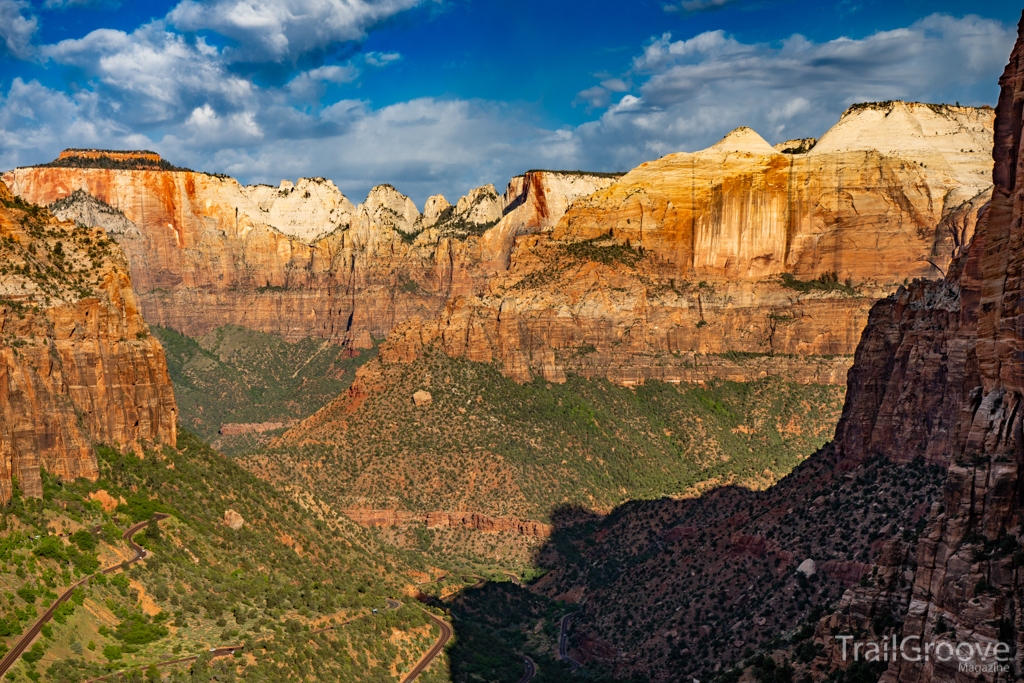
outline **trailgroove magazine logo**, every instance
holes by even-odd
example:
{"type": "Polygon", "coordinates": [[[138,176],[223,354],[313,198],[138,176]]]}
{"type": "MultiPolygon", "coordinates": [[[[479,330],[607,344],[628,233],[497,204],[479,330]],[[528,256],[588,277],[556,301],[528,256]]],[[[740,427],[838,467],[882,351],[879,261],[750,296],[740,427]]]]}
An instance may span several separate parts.
{"type": "Polygon", "coordinates": [[[1005,673],[1010,671],[1011,649],[1008,643],[992,641],[979,642],[925,641],[921,636],[913,635],[899,639],[895,634],[889,639],[877,641],[857,641],[853,635],[837,635],[834,639],[840,643],[842,660],[846,662],[890,662],[894,661],[921,662],[957,663],[959,671],[971,673],[1005,673]]]}

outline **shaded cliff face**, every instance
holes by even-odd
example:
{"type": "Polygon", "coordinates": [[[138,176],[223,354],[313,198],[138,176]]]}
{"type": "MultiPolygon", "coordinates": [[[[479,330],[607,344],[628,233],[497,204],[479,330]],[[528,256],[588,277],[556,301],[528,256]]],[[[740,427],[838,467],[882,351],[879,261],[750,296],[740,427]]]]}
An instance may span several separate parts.
{"type": "Polygon", "coordinates": [[[0,183],[0,397],[0,503],[10,500],[13,477],[17,477],[24,494],[41,496],[40,467],[67,479],[98,476],[93,443],[100,442],[138,449],[144,443],[160,442],[174,445],[176,409],[163,351],[141,317],[123,256],[102,230],[80,228],[56,221],[47,211],[17,200],[0,183]]]}
{"type": "MultiPolygon", "coordinates": [[[[1020,291],[1022,184],[1016,178],[1024,87],[1024,39],[1004,77],[996,130],[995,187],[990,208],[982,215],[968,253],[958,256],[942,281],[918,281],[873,306],[850,373],[847,399],[834,442],[763,494],[724,488],[694,501],[658,501],[623,506],[593,526],[557,524],[543,560],[555,569],[537,585],[549,595],[582,603],[570,641],[573,658],[626,675],[641,673],[661,682],[693,677],[734,683],[738,680],[836,680],[836,669],[847,669],[836,636],[855,633],[858,643],[921,635],[923,642],[1009,642],[1013,649],[1013,669],[998,680],[1019,678],[1024,650],[1021,604],[1020,468],[1024,463],[1021,423],[1020,291]],[[780,678],[766,678],[777,668],[780,678]]],[[[847,679],[911,682],[997,679],[995,675],[957,671],[958,663],[900,663],[849,671],[847,679]]],[[[758,150],[760,144],[745,130],[733,141],[737,149],[758,150]]],[[[874,118],[889,105],[867,111],[874,118]]]]}
{"type": "MultiPolygon", "coordinates": [[[[935,508],[918,551],[904,564],[896,561],[893,572],[914,577],[905,592],[900,636],[921,636],[924,641],[1007,642],[1011,648],[1012,666],[1009,673],[978,673],[969,677],[990,680],[1019,677],[1024,661],[1024,594],[1021,589],[1021,469],[1024,464],[1021,400],[1024,393],[1024,331],[1020,324],[1024,246],[1021,228],[1024,211],[1024,158],[1021,153],[1024,95],[1024,19],[1018,41],[1000,82],[1001,93],[996,113],[992,202],[978,225],[967,255],[943,282],[914,287],[877,306],[858,353],[836,442],[847,463],[878,453],[897,460],[920,454],[948,466],[943,506],[935,508]]],[[[822,637],[835,625],[854,631],[875,615],[887,613],[900,591],[895,582],[884,590],[853,590],[845,597],[840,612],[819,625],[822,637]]],[[[883,681],[961,680],[957,662],[933,662],[892,662],[883,675],[883,681]]],[[[842,665],[834,648],[826,653],[833,665],[842,665]]]]}

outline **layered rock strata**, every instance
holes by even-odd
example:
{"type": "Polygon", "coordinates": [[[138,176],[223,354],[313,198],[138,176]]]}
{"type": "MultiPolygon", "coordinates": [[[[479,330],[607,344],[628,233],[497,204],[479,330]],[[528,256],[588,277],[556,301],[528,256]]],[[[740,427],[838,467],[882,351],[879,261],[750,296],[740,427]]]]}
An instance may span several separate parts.
{"type": "Polygon", "coordinates": [[[488,533],[504,533],[541,538],[547,538],[551,532],[551,526],[542,522],[504,517],[493,517],[473,512],[439,512],[419,513],[396,510],[345,509],[344,514],[360,525],[378,527],[404,526],[412,524],[423,524],[428,528],[465,528],[488,533]]]}
{"type": "MultiPolygon", "coordinates": [[[[881,679],[887,683],[899,681],[1012,680],[1024,669],[1024,596],[1021,579],[1021,469],[1024,464],[1022,396],[1024,392],[1024,334],[1021,324],[1024,254],[1024,158],[1021,148],[1024,95],[1024,19],[1018,40],[1003,76],[995,125],[994,192],[965,256],[941,283],[920,283],[875,306],[850,378],[848,399],[835,441],[844,463],[854,464],[877,455],[900,461],[920,457],[948,466],[944,503],[934,509],[914,555],[885,569],[885,574],[909,580],[904,607],[894,606],[886,591],[858,589],[847,594],[838,613],[821,622],[818,637],[827,643],[836,626],[854,632],[891,613],[904,623],[896,631],[898,638],[913,637],[932,643],[1008,644],[1010,654],[1005,671],[994,667],[995,659],[968,661],[978,669],[965,671],[956,659],[913,662],[900,658],[889,664],[881,679]]],[[[850,665],[831,647],[823,658],[832,667],[850,665]]],[[[879,581],[878,586],[897,596],[895,577],[890,587],[879,581]]]]}
{"type": "MultiPolygon", "coordinates": [[[[412,321],[392,332],[394,355],[411,358],[423,344],[440,343],[450,354],[499,363],[507,374],[523,382],[537,375],[557,382],[569,371],[629,384],[650,380],[701,381],[713,378],[748,379],[775,373],[801,381],[843,383],[872,304],[909,279],[940,277],[973,234],[978,212],[990,196],[988,149],[993,113],[990,109],[889,102],[854,107],[819,141],[777,151],[749,128],[737,129],[711,148],[692,154],[673,154],[645,164],[570,204],[562,218],[518,237],[509,251],[498,248],[483,262],[499,271],[507,252],[507,268],[490,279],[486,292],[448,301],[438,321],[412,321]]],[[[481,245],[499,244],[510,214],[481,240],[481,245]]]]}
{"type": "Polygon", "coordinates": [[[10,501],[14,477],[25,495],[42,495],[40,469],[66,479],[98,476],[93,444],[103,443],[137,449],[149,442],[175,443],[176,407],[162,347],[150,334],[139,310],[124,256],[103,231],[59,222],[46,211],[18,200],[0,183],[0,503],[10,501]]]}
{"type": "Polygon", "coordinates": [[[651,161],[622,176],[534,170],[512,180],[502,198],[489,185],[473,191],[454,205],[435,195],[420,215],[413,203],[390,186],[375,187],[363,204],[354,207],[328,180],[305,179],[294,185],[243,187],[232,179],[189,172],[125,171],[91,168],[22,168],[5,175],[18,195],[47,204],[82,190],[125,215],[117,238],[127,253],[147,319],[197,336],[223,324],[237,324],[295,339],[314,336],[365,347],[390,334],[403,354],[439,340],[449,353],[496,363],[520,382],[539,375],[556,382],[572,371],[622,382],[748,379],[773,373],[809,382],[842,383],[872,303],[915,277],[940,277],[973,233],[978,211],[988,198],[992,110],[889,102],[854,106],[822,139],[776,150],[750,129],[738,129],[710,149],[651,161]]]}

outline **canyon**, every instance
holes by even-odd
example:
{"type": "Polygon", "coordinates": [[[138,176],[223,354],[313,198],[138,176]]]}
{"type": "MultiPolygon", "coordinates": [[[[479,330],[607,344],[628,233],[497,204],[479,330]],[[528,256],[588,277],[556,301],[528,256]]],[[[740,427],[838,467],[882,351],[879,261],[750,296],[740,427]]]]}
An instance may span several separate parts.
{"type": "Polygon", "coordinates": [[[1024,662],[1022,600],[1021,469],[1024,463],[1020,308],[1024,251],[1021,227],[1024,216],[1024,117],[1024,19],[1004,76],[995,118],[993,192],[970,241],[939,280],[913,282],[873,306],[850,373],[846,402],[833,441],[764,495],[724,487],[697,501],[655,501],[625,506],[587,531],[566,524],[564,532],[585,557],[574,562],[551,546],[546,561],[558,568],[538,584],[547,594],[586,602],[576,618],[573,658],[608,666],[625,676],[639,672],[656,680],[677,680],[678,672],[730,682],[775,675],[814,680],[880,680],[886,682],[1013,680],[1024,662]],[[839,638],[848,634],[857,642],[901,640],[938,645],[1005,643],[1009,655],[1002,663],[975,653],[963,668],[957,658],[855,662],[843,653],[839,638]],[[692,583],[680,591],[680,576],[692,583]]]}
{"type": "MultiPolygon", "coordinates": [[[[1019,330],[1024,182],[1019,180],[1024,44],[1017,44],[997,109],[896,102],[854,104],[823,137],[772,144],[744,127],[704,151],[668,155],[621,174],[534,170],[512,179],[503,194],[486,184],[452,203],[436,194],[422,208],[390,185],[379,185],[357,206],[323,177],[247,187],[228,177],[174,168],[151,153],[68,150],[55,163],[5,172],[0,190],[0,275],[0,501],[43,496],[46,472],[66,481],[100,476],[95,443],[111,444],[125,505],[139,505],[137,468],[155,481],[179,476],[149,456],[153,447],[178,443],[172,373],[210,438],[237,445],[239,458],[224,459],[188,434],[175,462],[205,485],[205,470],[248,487],[243,508],[229,491],[203,492],[245,518],[244,533],[267,521],[254,501],[267,485],[311,528],[336,530],[357,568],[367,547],[399,557],[403,576],[472,571],[484,561],[502,572],[541,569],[528,599],[578,605],[570,640],[571,657],[596,670],[666,682],[689,677],[735,683],[767,655],[818,682],[849,668],[834,646],[837,632],[1010,640],[1024,653],[1018,579],[1022,369],[1019,330]],[[228,401],[282,384],[269,367],[295,380],[276,399],[290,409],[228,401]],[[298,405],[306,385],[342,393],[322,407],[298,405]],[[465,533],[487,533],[470,557],[444,557],[465,533]]],[[[883,674],[885,682],[956,679],[957,671],[895,662],[883,674]]],[[[263,532],[303,559],[318,535],[263,532]]]]}
{"type": "Polygon", "coordinates": [[[98,473],[93,443],[105,443],[139,451],[148,444],[175,444],[177,410],[162,348],[143,320],[124,256],[104,231],[58,221],[46,211],[18,200],[0,183],[0,406],[0,505],[11,501],[15,479],[23,495],[41,496],[40,469],[70,481],[79,477],[95,479],[98,473]]]}
{"type": "Polygon", "coordinates": [[[127,255],[146,320],[197,337],[228,323],[272,333],[293,341],[312,335],[360,349],[388,336],[392,359],[410,361],[423,347],[437,343],[451,355],[497,363],[506,375],[523,382],[536,375],[558,383],[570,372],[631,385],[653,379],[680,382],[784,376],[803,382],[842,384],[871,305],[906,280],[940,276],[971,237],[979,210],[990,194],[991,109],[887,102],[852,106],[819,141],[775,149],[750,129],[737,129],[706,151],[673,154],[644,164],[624,175],[534,170],[512,179],[502,197],[490,185],[472,191],[453,206],[440,195],[429,198],[421,215],[413,202],[389,185],[376,186],[356,207],[330,181],[318,178],[248,187],[226,177],[188,171],[94,169],[91,157],[75,168],[73,151],[57,165],[20,168],[3,175],[14,193],[35,204],[54,204],[61,216],[91,225],[107,225],[127,255]]]}

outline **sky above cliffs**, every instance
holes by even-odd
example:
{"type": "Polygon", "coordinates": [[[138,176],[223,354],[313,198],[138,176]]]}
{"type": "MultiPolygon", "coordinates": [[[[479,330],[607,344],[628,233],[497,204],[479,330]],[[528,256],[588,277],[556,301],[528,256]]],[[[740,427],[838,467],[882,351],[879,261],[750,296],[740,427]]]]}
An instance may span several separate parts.
{"type": "Polygon", "coordinates": [[[472,187],[493,182],[500,191],[511,176],[531,168],[625,170],[667,153],[705,148],[739,125],[751,126],[770,142],[823,134],[850,103],[891,99],[994,105],[998,79],[1014,42],[1021,7],[1005,1],[845,0],[829,3],[806,0],[176,0],[0,0],[0,169],[49,161],[64,147],[148,148],[179,165],[236,176],[244,182],[276,182],[301,176],[328,176],[357,203],[376,183],[389,182],[421,204],[428,195],[441,191],[452,201],[472,187]]]}

